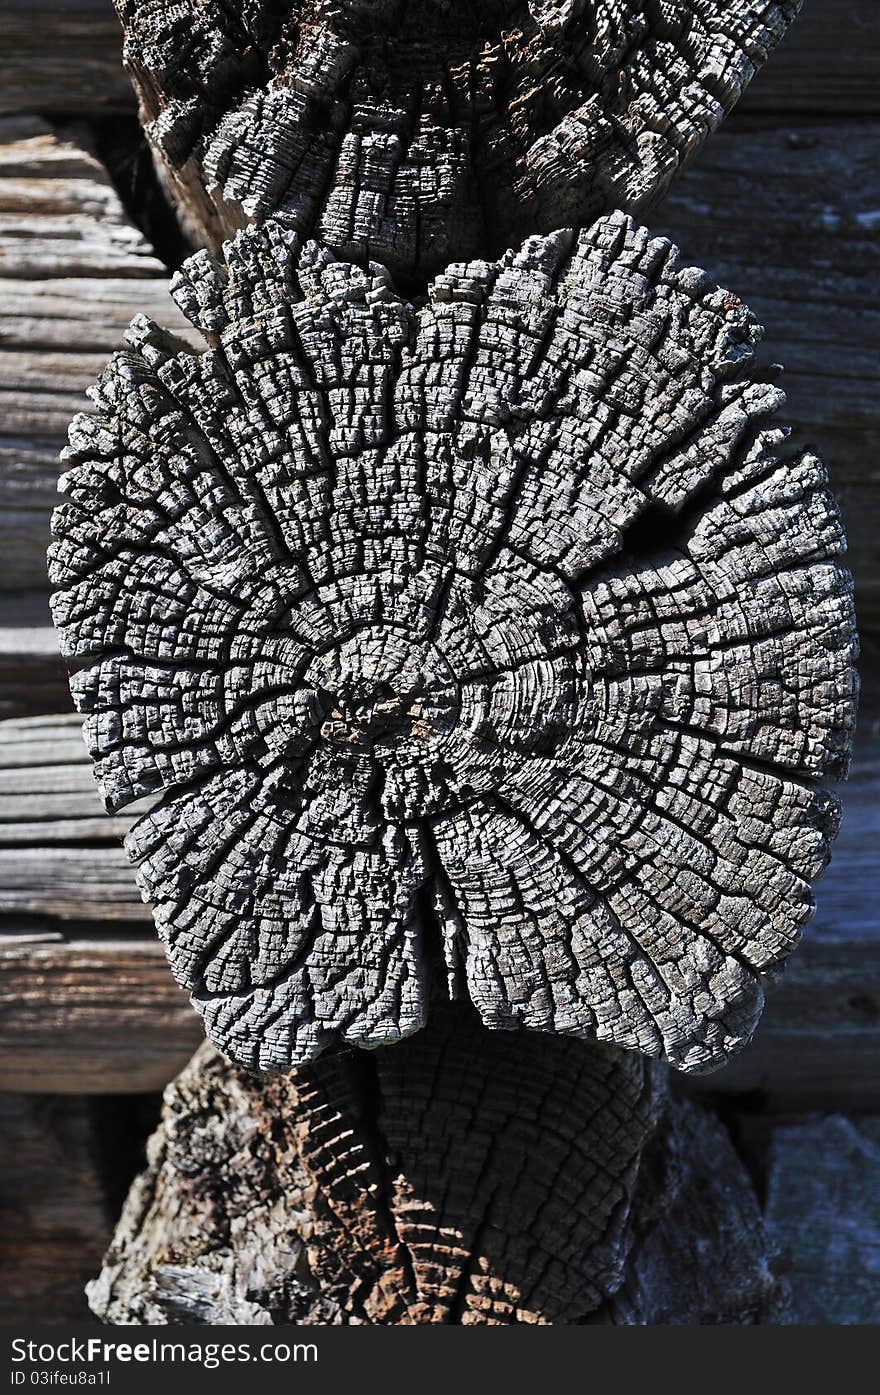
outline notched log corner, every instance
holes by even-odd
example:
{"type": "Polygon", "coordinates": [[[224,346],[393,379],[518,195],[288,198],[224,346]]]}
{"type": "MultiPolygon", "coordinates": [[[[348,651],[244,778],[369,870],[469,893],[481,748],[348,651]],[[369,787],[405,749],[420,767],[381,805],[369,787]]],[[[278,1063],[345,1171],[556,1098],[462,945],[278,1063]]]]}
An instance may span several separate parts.
{"type": "Polygon", "coordinates": [[[162,1124],[149,1147],[149,1169],[133,1187],[100,1276],[88,1287],[91,1306],[99,1317],[113,1323],[282,1324],[292,1322],[398,1324],[753,1322],[766,1312],[775,1294],[756,1197],[723,1131],[695,1109],[666,1100],[662,1070],[634,1054],[568,1040],[487,1033],[469,1009],[446,1009],[418,1036],[402,1046],[322,1059],[285,1077],[257,1078],[221,1060],[207,1044],[167,1092],[162,1124]]]}
{"type": "Polygon", "coordinates": [[[444,961],[450,995],[471,998],[486,1025],[595,1036],[696,1071],[718,1066],[752,1035],[767,979],[795,946],[837,826],[837,803],[818,783],[845,773],[854,714],[856,640],[842,529],[819,459],[790,449],[772,417],[782,394],[748,373],[759,328],[742,304],[622,214],[580,233],[534,238],[499,262],[451,266],[418,310],[400,298],[379,268],[364,272],[272,223],[240,233],[220,266],[198,253],[176,279],[175,299],[212,345],[201,357],[141,318],[93,393],[99,413],[73,422],[50,560],[54,615],[107,807],[147,809],[125,840],[174,969],[222,1050],[248,1068],[286,1070],[335,1044],[386,1045],[424,1026],[432,967],[444,961]]]}
{"type": "Polygon", "coordinates": [[[212,0],[114,0],[125,29],[125,61],[140,96],[142,121],[200,238],[214,248],[244,224],[276,213],[290,226],[354,260],[376,259],[400,276],[420,281],[462,256],[495,255],[533,232],[584,224],[615,206],[634,212],[650,205],[728,112],[800,8],[800,1],[676,0],[487,0],[460,5],[446,0],[359,0],[216,4],[212,0]]]}

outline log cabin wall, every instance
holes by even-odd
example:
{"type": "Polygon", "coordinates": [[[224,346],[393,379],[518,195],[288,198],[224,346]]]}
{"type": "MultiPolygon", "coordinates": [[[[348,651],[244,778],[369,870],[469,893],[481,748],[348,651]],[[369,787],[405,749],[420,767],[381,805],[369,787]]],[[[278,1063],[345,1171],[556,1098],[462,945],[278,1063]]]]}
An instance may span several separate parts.
{"type": "MultiPolygon", "coordinates": [[[[44,552],[66,426],[136,310],[186,333],[166,290],[167,274],[187,250],[150,167],[120,59],[120,31],[110,0],[0,0],[0,1086],[6,1125],[0,1155],[5,1266],[17,1276],[0,1299],[0,1320],[86,1316],[80,1285],[94,1273],[157,1106],[156,1095],[184,1064],[203,1034],[184,994],[174,985],[118,840],[128,821],[102,813],[48,616],[44,552]]],[[[764,363],[784,363],[788,420],[828,463],[847,526],[862,640],[862,710],[852,779],[843,793],[843,826],[830,869],[817,889],[818,914],[769,1004],[752,1047],[720,1074],[686,1083],[718,1108],[762,1186],[768,1223],[788,1264],[796,1301],[799,1273],[824,1265],[826,1287],[802,1306],[805,1321],[879,1320],[878,1300],[861,1281],[861,1253],[827,1263],[835,1230],[844,1222],[879,1240],[880,1218],[867,1212],[880,1111],[880,923],[874,874],[880,780],[877,662],[880,610],[878,446],[880,439],[880,14],[875,0],[806,0],[804,13],[730,118],[648,220],[681,244],[685,257],[737,291],[767,327],[764,363]],[[809,1242],[798,1230],[805,1208],[814,1209],[809,1242]]]]}

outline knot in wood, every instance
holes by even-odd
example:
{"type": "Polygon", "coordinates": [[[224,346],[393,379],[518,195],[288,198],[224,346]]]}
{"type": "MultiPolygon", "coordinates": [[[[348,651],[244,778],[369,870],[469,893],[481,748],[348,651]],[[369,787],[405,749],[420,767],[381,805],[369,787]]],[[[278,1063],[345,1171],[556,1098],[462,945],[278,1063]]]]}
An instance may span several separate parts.
{"type": "Polygon", "coordinates": [[[485,1024],[592,1036],[696,1070],[718,1065],[751,1036],[767,979],[795,945],[836,828],[836,804],[819,782],[846,769],[855,698],[852,581],[838,562],[845,540],[820,460],[790,447],[772,419],[782,394],[750,373],[759,327],[740,302],[619,213],[583,231],[533,238],[498,261],[451,265],[414,307],[379,268],[360,269],[271,221],[226,245],[222,264],[196,253],[176,279],[174,296],[209,342],[200,355],[141,318],[93,392],[98,414],[74,420],[50,560],[54,615],[106,803],[140,814],[126,841],[171,961],[221,1048],[248,1068],[285,1069],[341,1042],[369,1046],[393,1042],[425,1024],[434,955],[442,953],[451,994],[472,1000],[485,1024]]]}

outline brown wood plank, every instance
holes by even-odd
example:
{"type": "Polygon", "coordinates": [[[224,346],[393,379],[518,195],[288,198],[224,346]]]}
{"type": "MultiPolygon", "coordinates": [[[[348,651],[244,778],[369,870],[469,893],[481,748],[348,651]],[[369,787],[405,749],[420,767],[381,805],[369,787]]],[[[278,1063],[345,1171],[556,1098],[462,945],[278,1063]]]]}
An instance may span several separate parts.
{"type": "Polygon", "coordinates": [[[0,1089],[81,1093],[109,1093],[160,1090],[184,1064],[203,1037],[201,1025],[186,996],[174,983],[156,940],[99,939],[96,935],[92,940],[60,943],[8,943],[0,949],[0,1089]]]}
{"type": "Polygon", "coordinates": [[[110,115],[134,110],[135,98],[120,59],[123,37],[110,0],[0,0],[0,110],[13,111],[26,110],[51,115],[110,115]]]}

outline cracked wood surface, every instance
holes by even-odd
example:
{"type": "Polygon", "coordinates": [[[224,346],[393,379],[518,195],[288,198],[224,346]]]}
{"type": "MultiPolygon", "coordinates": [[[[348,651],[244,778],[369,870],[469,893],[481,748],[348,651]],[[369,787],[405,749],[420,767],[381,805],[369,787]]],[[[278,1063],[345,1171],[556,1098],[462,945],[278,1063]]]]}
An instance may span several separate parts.
{"type": "MultiPolygon", "coordinates": [[[[664,200],[655,231],[669,235],[725,285],[734,285],[768,330],[763,359],[781,358],[786,366],[787,420],[827,458],[845,522],[862,636],[880,630],[880,510],[873,466],[880,446],[880,254],[880,226],[873,214],[880,205],[880,127],[875,123],[790,123],[746,131],[734,117],[734,126],[724,126],[664,200]]],[[[34,266],[33,276],[0,278],[0,312],[5,338],[0,344],[0,413],[10,425],[0,436],[0,586],[46,588],[45,553],[58,473],[58,456],[71,415],[85,405],[84,392],[122,336],[134,308],[184,330],[158,270],[142,278],[104,275],[100,238],[90,233],[93,256],[83,275],[64,277],[57,238],[50,277],[41,221],[33,218],[17,233],[18,264],[34,266]]],[[[92,195],[97,163],[83,158],[83,178],[66,179],[61,161],[36,162],[30,177],[92,195]]],[[[810,16],[802,17],[759,81],[766,83],[810,16]]],[[[45,188],[39,203],[63,205],[64,191],[45,188]]],[[[19,711],[27,712],[27,692],[19,688],[19,711]]],[[[9,204],[8,229],[15,227],[14,209],[9,204]]],[[[0,707],[10,701],[0,688],[0,707]]]]}
{"type": "Polygon", "coordinates": [[[201,241],[215,248],[246,222],[273,216],[352,260],[374,259],[401,276],[420,281],[461,257],[496,255],[529,234],[585,223],[615,207],[638,212],[652,203],[728,112],[799,10],[801,0],[694,0],[480,0],[462,7],[444,0],[384,0],[378,4],[305,0],[281,6],[262,0],[218,6],[211,0],[114,0],[125,30],[124,58],[140,95],[141,120],[201,241]]]}
{"type": "Polygon", "coordinates": [[[771,419],[781,394],[748,374],[758,327],[741,303],[620,214],[581,234],[535,238],[497,264],[456,265],[437,279],[420,311],[403,302],[377,267],[367,274],[273,224],[238,235],[223,269],[199,253],[175,280],[176,300],[213,346],[198,357],[142,318],[94,392],[99,415],[74,421],[51,559],[54,613],[108,809],[165,791],[126,839],[174,969],[222,1050],[247,1066],[283,1070],[341,1041],[376,1047],[425,1024],[431,969],[443,955],[451,994],[469,995],[487,1025],[593,1035],[697,1071],[719,1065],[752,1035],[763,1000],[763,980],[786,958],[813,906],[808,883],[824,866],[838,811],[817,783],[845,771],[854,706],[852,584],[838,563],[843,533],[817,457],[791,451],[771,419]]]}
{"type": "Polygon", "coordinates": [[[640,1056],[563,1039],[502,1038],[481,1028],[471,1010],[446,1008],[408,1046],[322,1059],[287,1076],[258,1080],[203,1048],[166,1094],[163,1126],[150,1145],[151,1171],[132,1191],[102,1278],[89,1289],[91,1307],[112,1322],[190,1320],[254,1323],[305,1321],[381,1324],[571,1322],[582,1320],[619,1287],[639,1158],[663,1094],[662,1080],[640,1056]]]}
{"type": "Polygon", "coordinates": [[[222,1061],[205,1046],[166,1093],[162,1122],[149,1147],[149,1170],[133,1185],[101,1273],[88,1289],[92,1311],[110,1323],[459,1323],[749,1323],[771,1312],[775,1291],[757,1199],[724,1131],[692,1106],[663,1105],[662,1081],[639,1056],[562,1039],[501,1038],[482,1029],[470,1013],[447,1009],[405,1047],[322,1059],[283,1078],[258,1079],[222,1061]]]}
{"type": "MultiPolygon", "coordinates": [[[[160,1090],[186,1062],[201,1038],[200,1022],[168,971],[162,952],[145,925],[126,921],[124,936],[113,919],[89,919],[89,905],[113,903],[93,881],[80,883],[62,900],[56,888],[71,871],[69,858],[96,844],[114,859],[113,895],[127,882],[132,912],[140,907],[133,872],[118,841],[132,821],[124,812],[108,819],[94,786],[77,716],[0,723],[0,1089],[103,1093],[160,1090]],[[25,848],[31,886],[23,889],[18,864],[25,848]]],[[[818,889],[818,912],[796,956],[769,994],[766,1011],[750,1048],[713,1076],[681,1078],[688,1091],[724,1095],[749,1092],[775,1109],[879,1108],[875,1062],[880,1045],[880,920],[872,892],[880,811],[880,761],[874,720],[863,714],[851,777],[843,793],[844,818],[830,868],[818,889]]]]}

